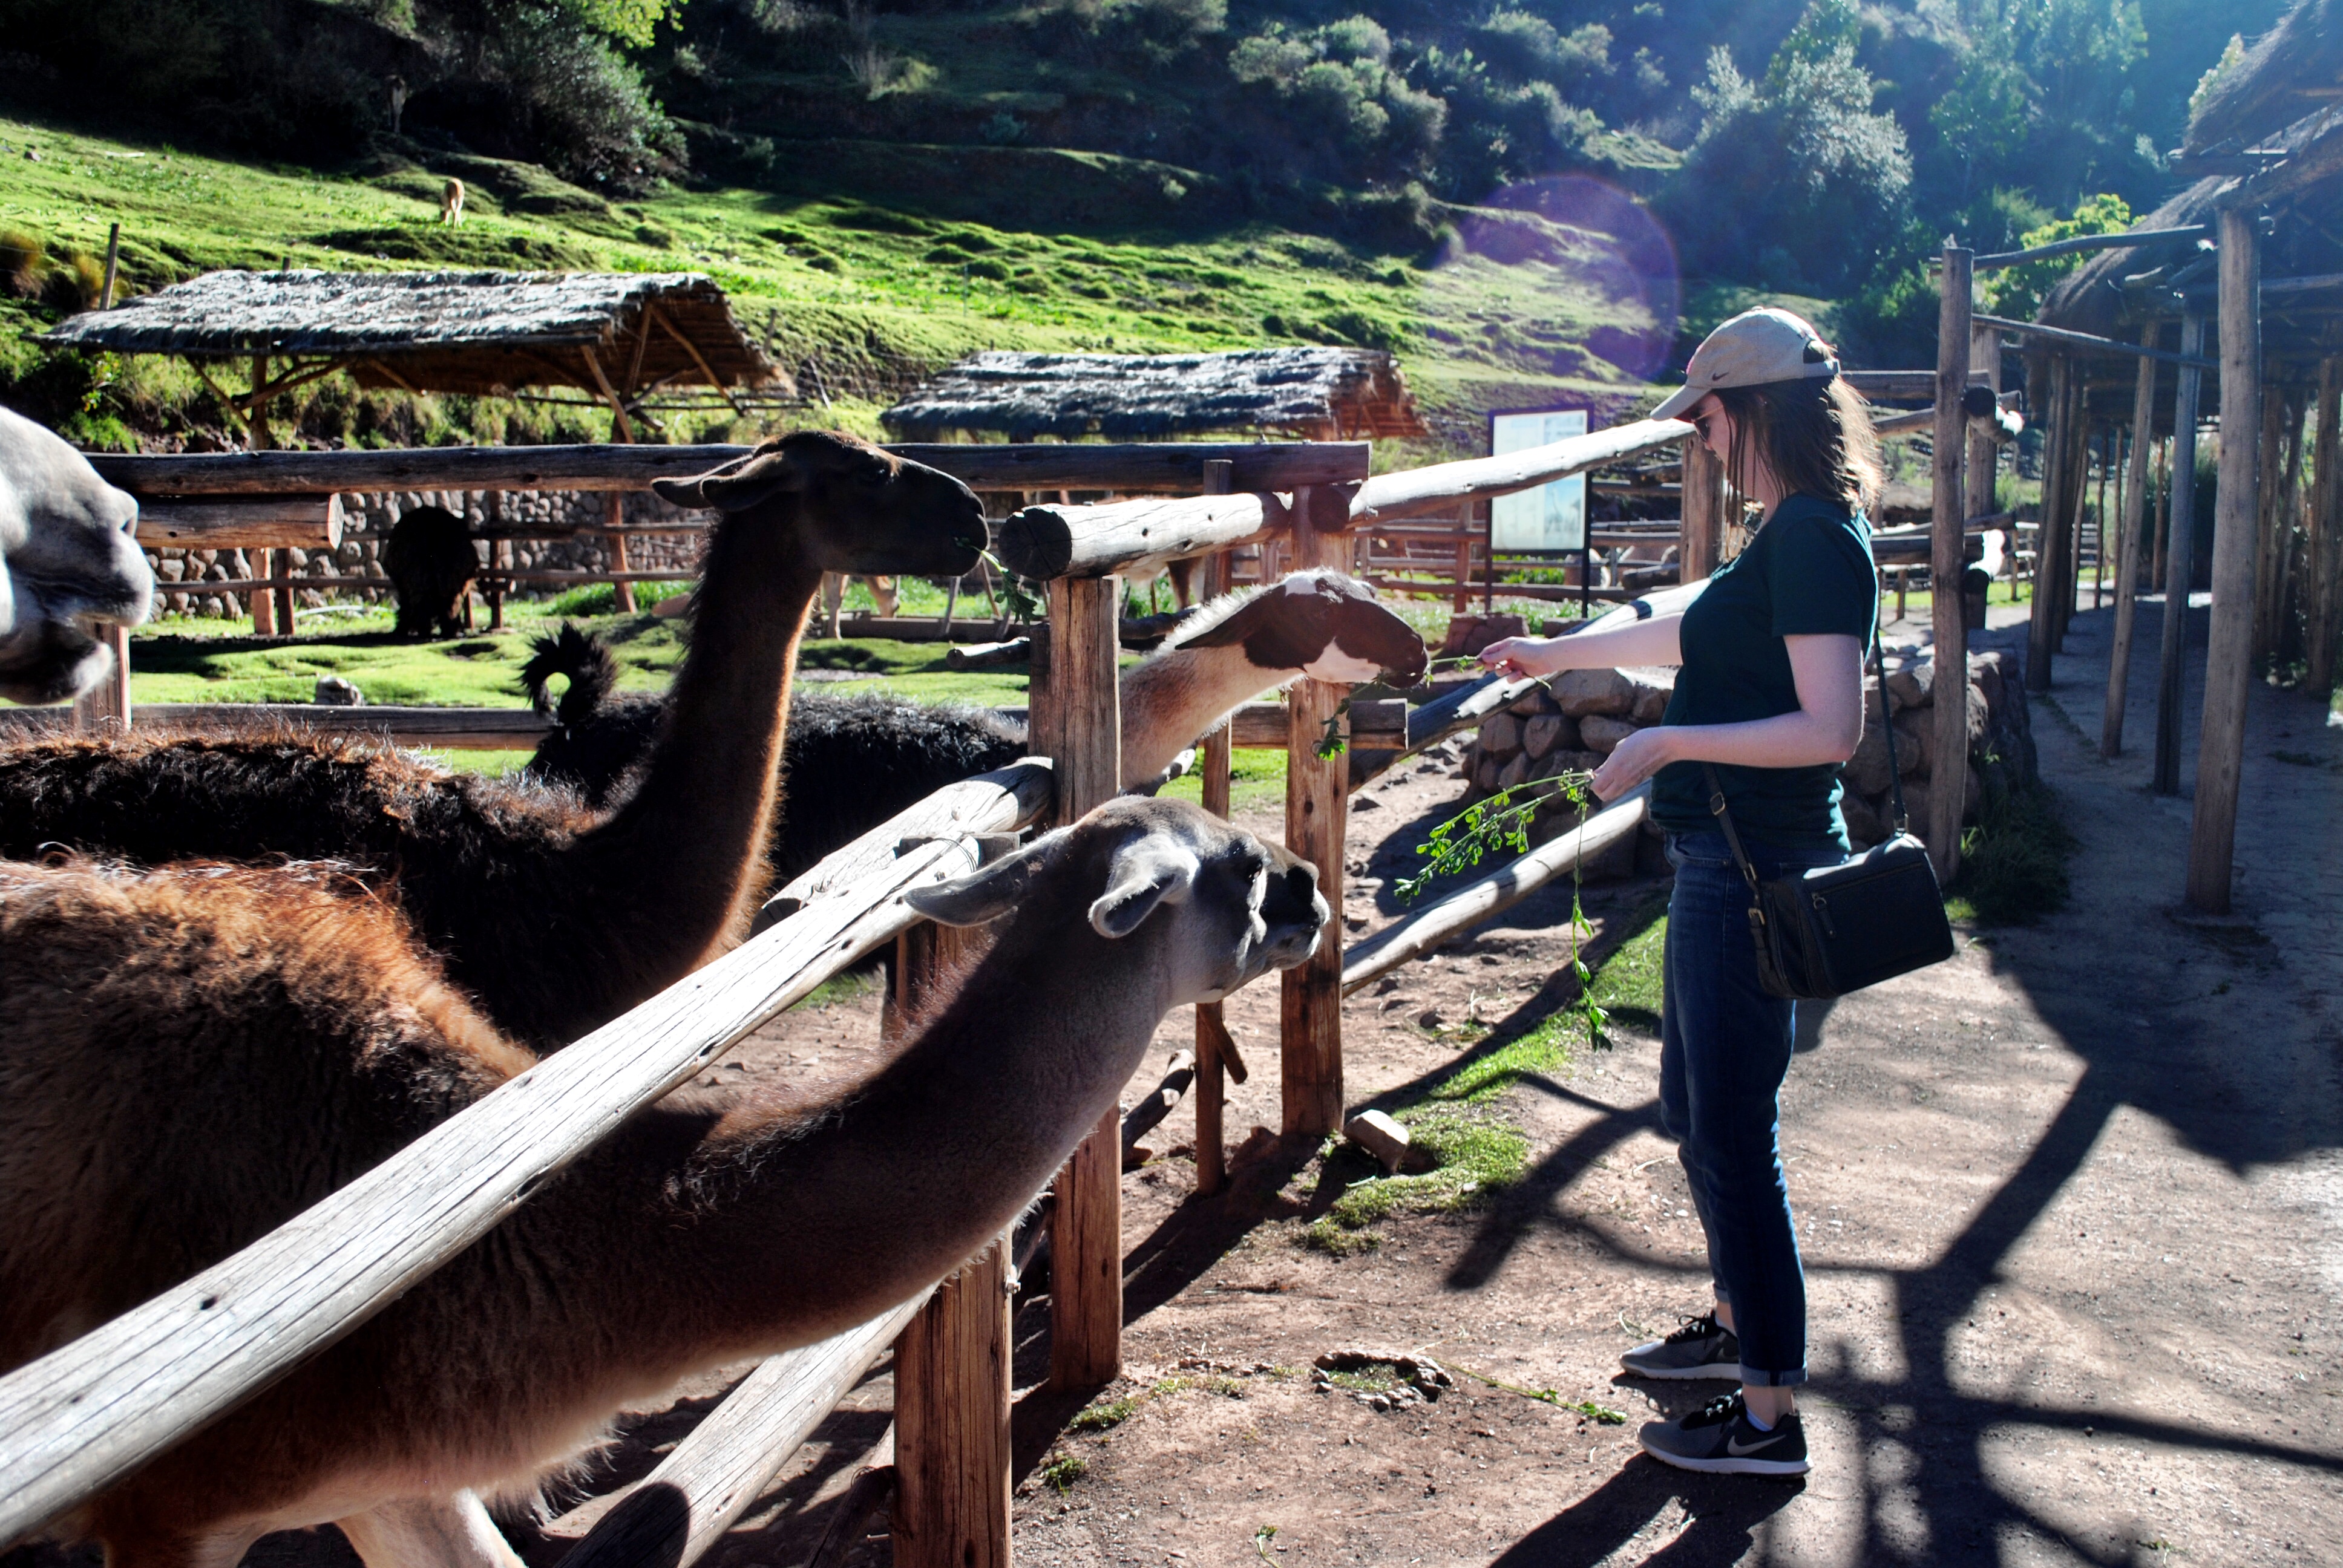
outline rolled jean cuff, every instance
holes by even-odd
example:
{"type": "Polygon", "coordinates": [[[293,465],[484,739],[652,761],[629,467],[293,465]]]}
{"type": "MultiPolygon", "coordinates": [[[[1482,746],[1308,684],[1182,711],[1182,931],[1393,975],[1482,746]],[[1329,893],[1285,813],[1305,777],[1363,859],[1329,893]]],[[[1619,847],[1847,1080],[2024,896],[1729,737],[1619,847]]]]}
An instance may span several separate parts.
{"type": "Polygon", "coordinates": [[[1768,1372],[1748,1366],[1745,1363],[1741,1370],[1741,1380],[1745,1385],[1763,1387],[1793,1387],[1804,1384],[1808,1381],[1808,1372],[1805,1366],[1785,1372],[1768,1372]]]}

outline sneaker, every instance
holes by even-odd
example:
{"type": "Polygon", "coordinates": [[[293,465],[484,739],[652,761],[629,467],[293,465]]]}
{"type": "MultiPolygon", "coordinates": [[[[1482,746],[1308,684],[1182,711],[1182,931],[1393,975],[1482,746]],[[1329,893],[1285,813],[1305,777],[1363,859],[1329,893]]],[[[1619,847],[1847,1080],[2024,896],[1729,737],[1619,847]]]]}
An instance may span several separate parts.
{"type": "Polygon", "coordinates": [[[1640,1344],[1621,1355],[1622,1366],[1632,1375],[1658,1380],[1722,1380],[1739,1383],[1746,1381],[1740,1362],[1737,1335],[1720,1325],[1712,1312],[1681,1320],[1681,1327],[1664,1338],[1640,1344]]]}
{"type": "Polygon", "coordinates": [[[1705,1473],[1792,1476],[1806,1473],[1809,1465],[1800,1417],[1795,1411],[1785,1415],[1771,1431],[1761,1431],[1750,1421],[1740,1391],[1720,1397],[1678,1422],[1653,1422],[1642,1427],[1638,1439],[1644,1451],[1659,1461],[1681,1468],[1705,1473]]]}

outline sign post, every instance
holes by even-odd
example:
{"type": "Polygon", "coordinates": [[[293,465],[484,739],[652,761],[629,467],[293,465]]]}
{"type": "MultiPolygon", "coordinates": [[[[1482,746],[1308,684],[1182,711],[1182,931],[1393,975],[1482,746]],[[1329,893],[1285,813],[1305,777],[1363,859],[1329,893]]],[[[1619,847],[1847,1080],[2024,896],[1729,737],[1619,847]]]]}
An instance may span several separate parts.
{"type": "MultiPolygon", "coordinates": [[[[1581,556],[1582,619],[1591,608],[1592,551],[1587,519],[1587,479],[1581,474],[1491,500],[1489,523],[1487,608],[1493,608],[1497,553],[1581,556]]],[[[1588,433],[1589,414],[1585,408],[1496,411],[1491,414],[1491,456],[1503,456],[1588,433]]]]}

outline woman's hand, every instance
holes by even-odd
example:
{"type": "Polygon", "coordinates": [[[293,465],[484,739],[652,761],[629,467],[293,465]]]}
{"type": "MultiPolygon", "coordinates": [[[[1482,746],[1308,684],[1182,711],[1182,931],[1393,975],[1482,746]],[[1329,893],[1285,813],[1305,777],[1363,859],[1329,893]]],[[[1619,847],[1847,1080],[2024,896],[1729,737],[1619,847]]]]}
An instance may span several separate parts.
{"type": "Polygon", "coordinates": [[[1676,738],[1682,733],[1679,727],[1655,726],[1634,731],[1623,739],[1591,779],[1588,788],[1604,803],[1616,800],[1669,764],[1678,759],[1676,738]]]}
{"type": "Polygon", "coordinates": [[[1524,638],[1502,638],[1490,644],[1478,656],[1484,667],[1519,676],[1544,677],[1556,672],[1562,665],[1554,655],[1555,645],[1561,639],[1524,638]]]}

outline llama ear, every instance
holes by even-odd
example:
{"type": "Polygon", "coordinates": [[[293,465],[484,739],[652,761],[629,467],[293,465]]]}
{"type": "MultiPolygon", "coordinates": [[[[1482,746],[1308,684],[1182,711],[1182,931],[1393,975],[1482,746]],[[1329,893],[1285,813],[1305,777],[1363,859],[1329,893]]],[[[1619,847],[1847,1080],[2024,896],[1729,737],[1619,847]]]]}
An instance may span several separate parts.
{"type": "Polygon", "coordinates": [[[1094,930],[1111,940],[1130,936],[1161,903],[1185,902],[1202,869],[1200,860],[1189,849],[1151,833],[1118,849],[1111,861],[1108,889],[1091,907],[1089,919],[1094,930]]]}
{"type": "Polygon", "coordinates": [[[780,492],[803,487],[803,469],[776,444],[695,477],[653,480],[652,492],[675,506],[734,512],[752,507],[780,492]]]}
{"type": "Polygon", "coordinates": [[[1040,869],[1045,849],[1058,835],[1047,835],[1011,856],[958,879],[928,887],[910,890],[903,895],[905,903],[920,915],[947,926],[968,927],[987,923],[1010,911],[1023,897],[1040,869]]]}

